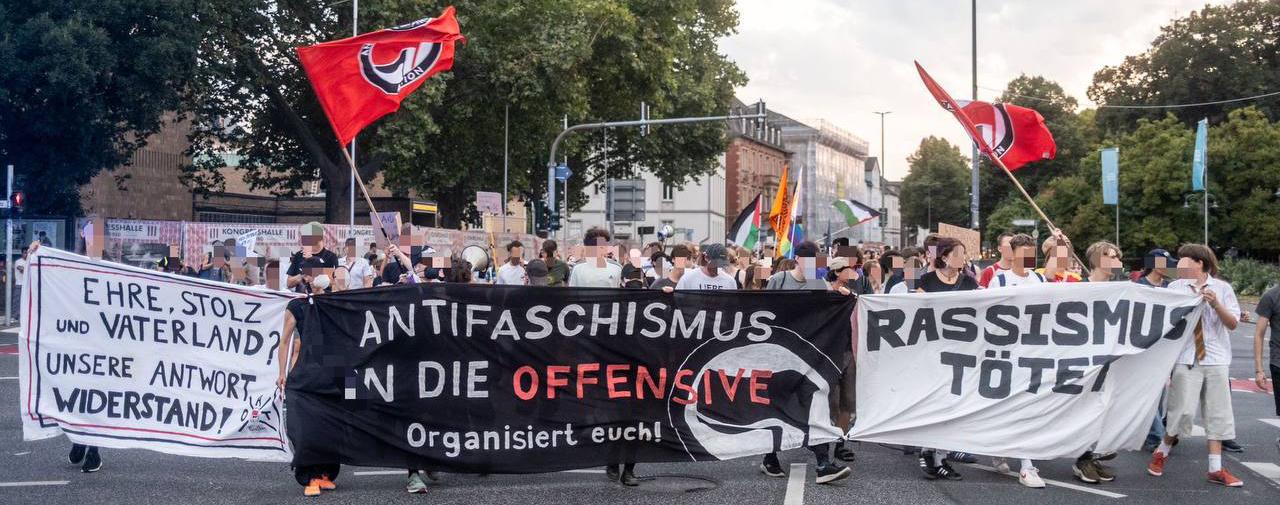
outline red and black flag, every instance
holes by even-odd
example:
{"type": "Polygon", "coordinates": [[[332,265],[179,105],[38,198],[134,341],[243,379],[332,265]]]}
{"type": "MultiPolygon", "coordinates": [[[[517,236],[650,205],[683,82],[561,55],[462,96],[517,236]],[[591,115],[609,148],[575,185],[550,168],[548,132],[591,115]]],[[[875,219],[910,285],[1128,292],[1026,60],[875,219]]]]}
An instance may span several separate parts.
{"type": "Polygon", "coordinates": [[[439,17],[421,19],[408,24],[335,41],[297,48],[298,57],[341,144],[345,146],[365,127],[381,117],[398,110],[400,103],[429,77],[452,67],[455,41],[465,41],[451,5],[439,17]]]}
{"type": "Polygon", "coordinates": [[[962,125],[981,151],[994,159],[999,159],[1010,172],[1030,162],[1045,159],[1053,159],[1056,155],[1056,144],[1041,115],[1032,109],[1009,104],[975,101],[955,100],[930,77],[917,61],[916,67],[926,87],[943,108],[951,112],[962,125]]]}

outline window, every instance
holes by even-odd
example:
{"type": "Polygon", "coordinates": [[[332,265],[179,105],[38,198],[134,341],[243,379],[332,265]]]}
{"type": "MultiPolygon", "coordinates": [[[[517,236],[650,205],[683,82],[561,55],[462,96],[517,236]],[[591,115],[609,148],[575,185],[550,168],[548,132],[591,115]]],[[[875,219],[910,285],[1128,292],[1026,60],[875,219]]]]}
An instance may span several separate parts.
{"type": "Polygon", "coordinates": [[[669,184],[663,184],[662,195],[662,200],[667,201],[671,201],[674,199],[674,195],[676,188],[669,184]]]}

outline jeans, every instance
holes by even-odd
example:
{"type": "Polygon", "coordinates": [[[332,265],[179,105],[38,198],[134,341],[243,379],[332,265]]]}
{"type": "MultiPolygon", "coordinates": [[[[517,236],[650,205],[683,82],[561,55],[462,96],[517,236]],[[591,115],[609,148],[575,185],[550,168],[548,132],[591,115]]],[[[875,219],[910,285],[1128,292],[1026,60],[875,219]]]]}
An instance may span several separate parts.
{"type": "Polygon", "coordinates": [[[1145,440],[1144,445],[1148,446],[1159,445],[1162,441],[1165,434],[1164,415],[1165,417],[1164,398],[1164,392],[1162,391],[1161,397],[1157,406],[1157,410],[1153,419],[1147,436],[1145,440]]]}

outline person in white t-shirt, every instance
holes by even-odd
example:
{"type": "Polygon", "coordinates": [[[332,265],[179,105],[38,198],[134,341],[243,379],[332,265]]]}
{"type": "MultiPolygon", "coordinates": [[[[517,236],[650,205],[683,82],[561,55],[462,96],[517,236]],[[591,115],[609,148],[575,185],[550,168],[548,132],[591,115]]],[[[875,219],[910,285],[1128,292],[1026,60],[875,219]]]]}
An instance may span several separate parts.
{"type": "Polygon", "coordinates": [[[600,287],[621,288],[622,269],[615,259],[609,257],[607,252],[611,236],[607,230],[597,227],[591,227],[584,236],[584,244],[588,247],[583,260],[571,269],[568,281],[569,287],[600,287]]]}
{"type": "Polygon", "coordinates": [[[339,258],[338,265],[347,269],[345,290],[372,287],[375,275],[374,270],[367,259],[358,255],[355,238],[348,238],[345,242],[345,248],[344,257],[339,258]]]}
{"type": "Polygon", "coordinates": [[[1008,269],[999,269],[995,271],[987,287],[990,288],[1009,287],[1027,284],[1045,283],[1046,281],[1043,275],[1034,271],[1036,256],[1036,246],[1035,239],[1028,235],[1019,233],[1010,237],[1009,244],[1012,254],[1008,269]]]}
{"type": "Polygon", "coordinates": [[[506,249],[508,253],[508,261],[501,266],[498,270],[495,277],[495,284],[502,285],[528,285],[528,279],[526,271],[523,262],[523,246],[521,242],[517,240],[507,244],[506,249]]]}
{"type": "Polygon", "coordinates": [[[703,248],[700,257],[700,268],[686,270],[676,285],[674,290],[730,290],[737,289],[737,284],[733,276],[722,271],[723,267],[728,264],[728,253],[722,244],[712,243],[703,248]]]}

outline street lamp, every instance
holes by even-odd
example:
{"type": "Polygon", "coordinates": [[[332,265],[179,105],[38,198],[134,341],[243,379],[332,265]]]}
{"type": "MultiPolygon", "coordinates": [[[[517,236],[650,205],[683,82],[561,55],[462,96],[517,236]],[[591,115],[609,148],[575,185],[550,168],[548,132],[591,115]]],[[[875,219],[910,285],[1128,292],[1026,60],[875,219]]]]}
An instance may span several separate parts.
{"type": "MultiPolygon", "coordinates": [[[[1208,225],[1209,209],[1214,209],[1218,208],[1217,198],[1206,190],[1203,193],[1203,207],[1204,225],[1203,229],[1204,245],[1209,246],[1208,235],[1208,225]]],[[[1195,192],[1184,195],[1184,209],[1190,209],[1190,202],[1194,197],[1199,196],[1196,191],[1195,192]]]]}
{"type": "MultiPolygon", "coordinates": [[[[880,177],[883,181],[887,160],[885,153],[885,116],[893,111],[873,111],[873,113],[880,116],[880,130],[881,135],[880,144],[880,165],[881,173],[880,177]]],[[[877,209],[885,207],[884,200],[884,189],[882,181],[874,181],[880,184],[880,197],[879,205],[876,205],[877,209]]],[[[883,227],[881,229],[881,242],[885,242],[885,231],[883,227]]]]}

